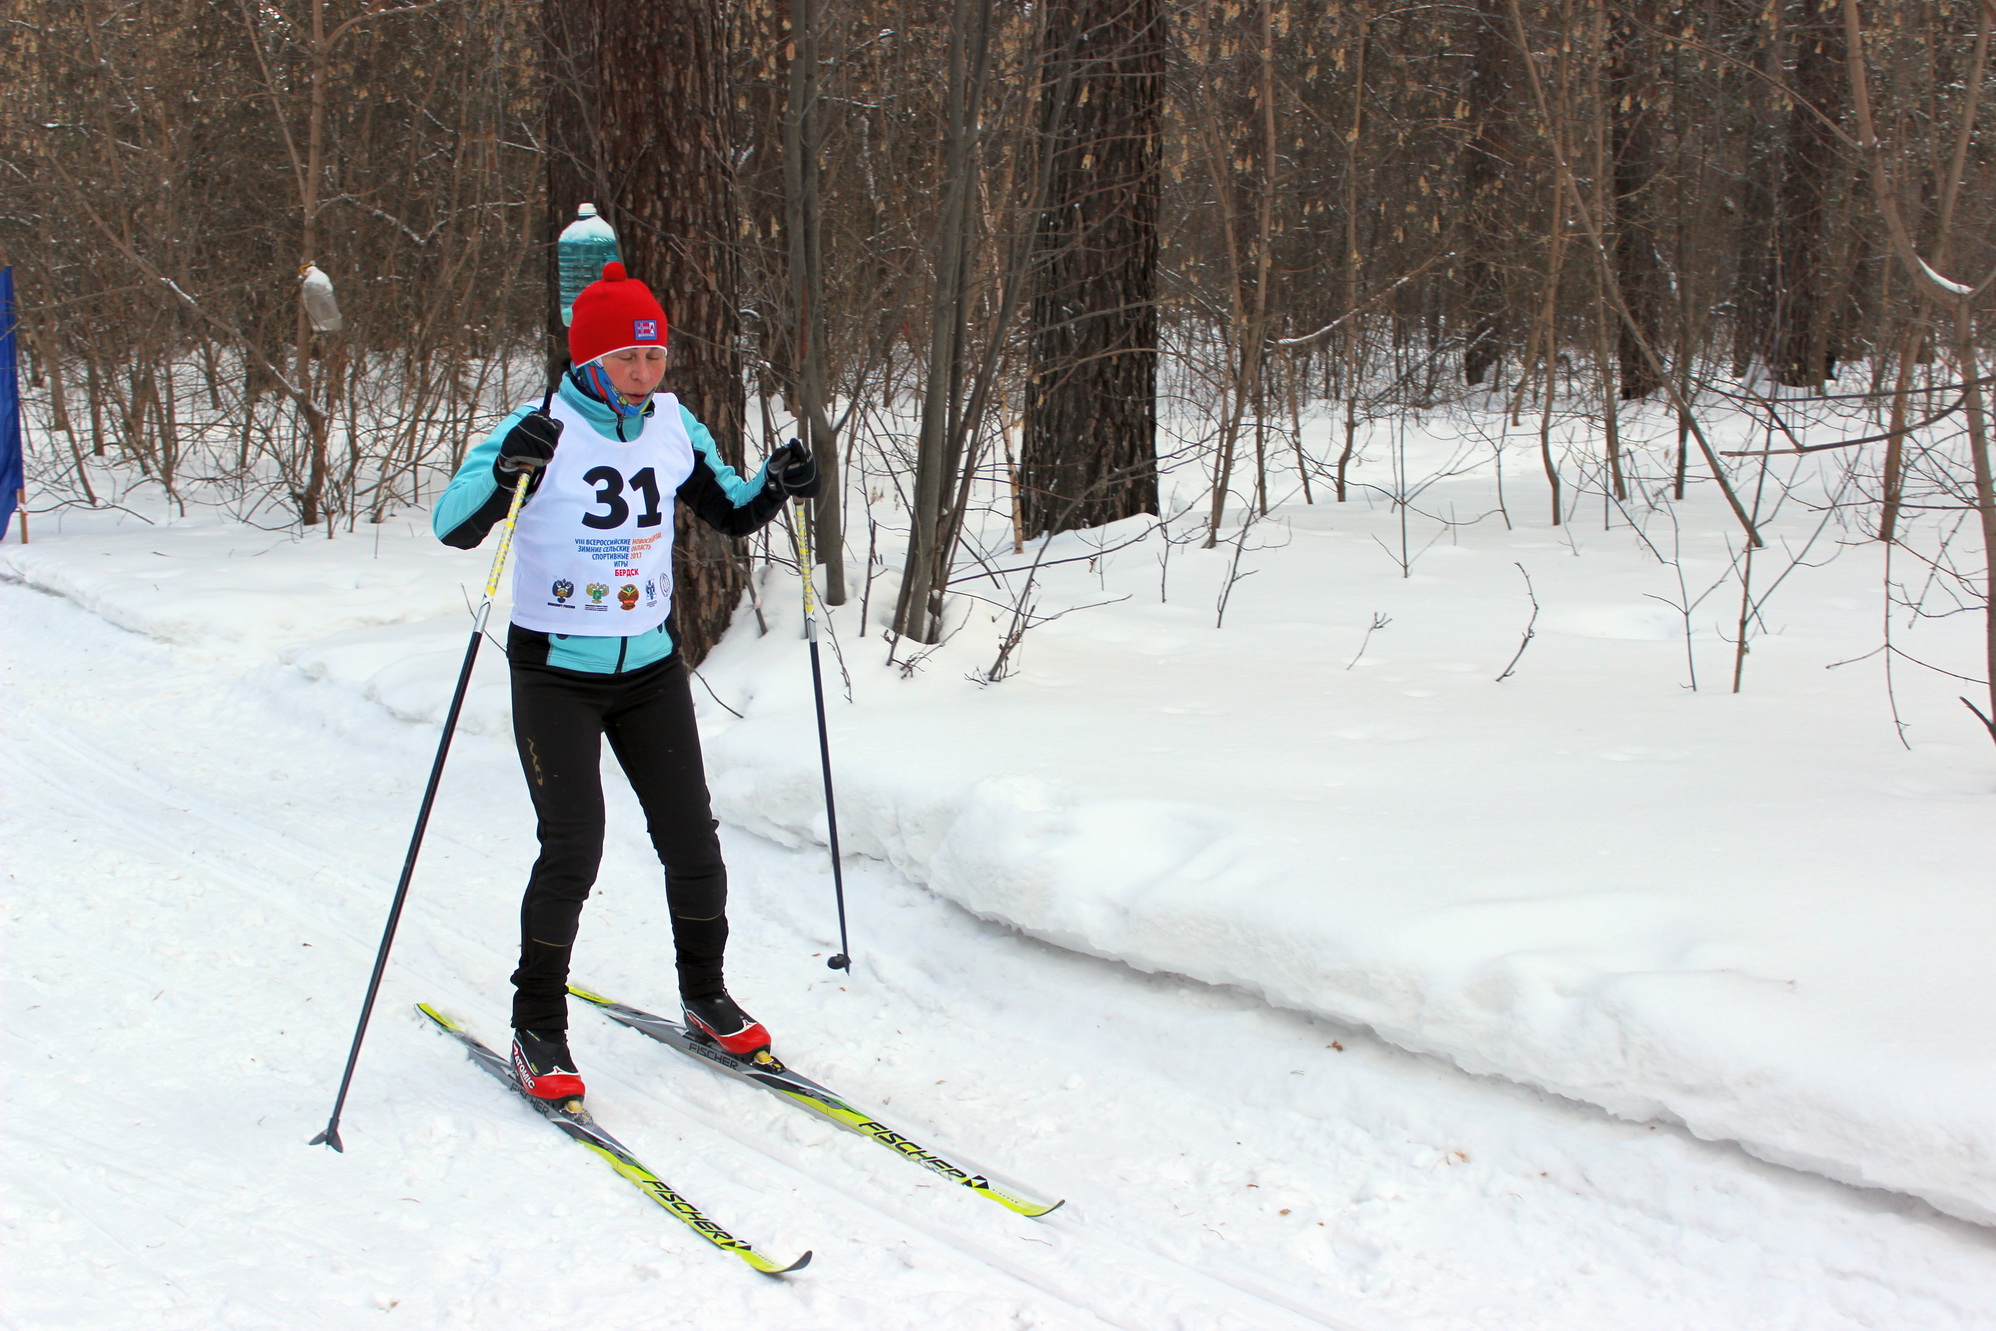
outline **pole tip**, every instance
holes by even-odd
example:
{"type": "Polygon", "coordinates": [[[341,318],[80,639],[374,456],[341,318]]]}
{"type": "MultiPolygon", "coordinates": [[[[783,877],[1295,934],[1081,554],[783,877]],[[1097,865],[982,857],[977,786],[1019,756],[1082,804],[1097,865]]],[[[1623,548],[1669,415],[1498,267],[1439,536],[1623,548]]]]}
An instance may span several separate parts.
{"type": "Polygon", "coordinates": [[[829,969],[838,970],[843,970],[850,974],[851,968],[850,958],[843,952],[830,957],[827,964],[829,969]]]}
{"type": "Polygon", "coordinates": [[[327,1128],[313,1138],[308,1144],[313,1145],[328,1145],[336,1152],[343,1153],[343,1146],[335,1124],[329,1124],[327,1128]]]}

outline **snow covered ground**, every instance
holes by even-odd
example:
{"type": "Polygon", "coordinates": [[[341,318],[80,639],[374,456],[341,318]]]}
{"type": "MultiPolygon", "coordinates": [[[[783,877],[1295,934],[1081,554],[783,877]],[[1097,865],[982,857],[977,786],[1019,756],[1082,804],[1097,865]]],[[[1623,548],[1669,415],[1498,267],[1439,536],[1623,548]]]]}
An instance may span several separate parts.
{"type": "MultiPolygon", "coordinates": [[[[336,1155],[302,1145],[323,1123],[487,557],[442,549],[414,518],[329,542],[216,523],[70,514],[0,554],[0,746],[6,921],[0,1321],[19,1328],[572,1324],[611,1327],[1978,1327],[1996,1322],[1995,1237],[1996,1149],[1991,818],[1996,766],[1945,678],[1899,669],[1910,749],[1897,743],[1876,662],[1824,669],[1878,646],[1881,552],[1823,539],[1767,601],[1739,695],[1729,693],[1736,582],[1690,614],[1691,691],[1679,579],[1615,514],[1551,530],[1524,517],[1543,497],[1508,476],[1515,528],[1411,521],[1403,578],[1399,514],[1377,502],[1283,506],[1234,554],[1147,539],[1087,560],[1142,527],[1056,540],[1037,585],[1041,612],[1004,683],[979,685],[1005,621],[1000,579],[970,584],[964,629],[907,678],[851,604],[835,616],[853,694],[831,713],[858,974],[837,977],[808,678],[789,576],[765,578],[766,637],[747,614],[701,673],[720,701],[702,714],[734,879],[732,982],[792,1060],[928,1144],[1071,1202],[1047,1221],[1026,1221],[582,1011],[573,1026],[598,1116],[676,1187],[774,1257],[816,1250],[807,1272],[772,1283],[714,1251],[513,1103],[410,1010],[433,1000],[496,1042],[532,825],[506,733],[503,661],[483,661],[336,1155]]],[[[647,1007],[673,991],[662,892],[629,796],[613,794],[609,853],[578,949],[577,980],[647,1007]]],[[[1726,572],[1725,510],[1700,493],[1682,523],[1635,511],[1696,596],[1726,572]]],[[[1950,619],[1899,630],[1926,657],[1973,674],[1974,625],[1950,619]]],[[[1491,478],[1475,472],[1430,487],[1427,513],[1487,511],[1491,478]]],[[[1799,550],[1818,519],[1793,509],[1774,528],[1799,550]]],[[[1790,562],[1779,542],[1755,574],[1763,588],[1790,562]]]]}

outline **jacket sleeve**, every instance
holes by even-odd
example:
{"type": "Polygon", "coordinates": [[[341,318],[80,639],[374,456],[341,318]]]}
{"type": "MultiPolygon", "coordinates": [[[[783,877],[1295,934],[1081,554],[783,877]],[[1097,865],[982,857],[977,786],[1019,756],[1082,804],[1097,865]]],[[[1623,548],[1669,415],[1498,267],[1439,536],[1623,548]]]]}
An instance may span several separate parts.
{"type": "Polygon", "coordinates": [[[690,411],[681,406],[682,422],[694,446],[695,462],[692,472],[676,493],[705,523],[729,536],[744,536],[761,528],[780,511],[784,498],[783,490],[770,479],[766,465],[752,480],[745,480],[722,460],[710,432],[690,411]]]}
{"type": "Polygon", "coordinates": [[[433,532],[444,543],[458,549],[477,548],[495,524],[503,520],[511,504],[511,491],[498,485],[493,469],[502,442],[513,427],[534,408],[530,404],[506,416],[484,440],[471,449],[434,507],[432,517],[433,532]]]}

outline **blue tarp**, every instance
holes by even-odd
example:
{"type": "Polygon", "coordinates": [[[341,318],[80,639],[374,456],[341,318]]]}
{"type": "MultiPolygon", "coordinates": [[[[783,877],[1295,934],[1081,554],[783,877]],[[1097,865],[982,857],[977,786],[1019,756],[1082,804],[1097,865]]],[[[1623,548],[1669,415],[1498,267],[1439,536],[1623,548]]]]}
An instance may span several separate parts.
{"type": "Polygon", "coordinates": [[[23,484],[22,441],[17,372],[14,285],[12,267],[0,268],[0,540],[6,536],[23,484]]]}

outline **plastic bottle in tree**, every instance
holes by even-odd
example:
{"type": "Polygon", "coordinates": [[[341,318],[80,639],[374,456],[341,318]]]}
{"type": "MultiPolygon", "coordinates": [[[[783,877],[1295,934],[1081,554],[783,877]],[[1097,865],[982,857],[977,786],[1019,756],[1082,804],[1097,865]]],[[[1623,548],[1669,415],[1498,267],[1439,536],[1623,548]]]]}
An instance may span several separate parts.
{"type": "Polygon", "coordinates": [[[601,278],[604,264],[621,261],[615,232],[611,226],[599,216],[594,203],[584,202],[579,205],[577,218],[563,230],[558,239],[559,290],[562,322],[565,326],[571,324],[573,302],[583,288],[601,278]]]}
{"type": "Polygon", "coordinates": [[[338,332],[344,328],[343,317],[337,305],[333,285],[329,277],[314,264],[308,264],[299,269],[302,281],[301,296],[312,330],[323,333],[338,332]]]}

